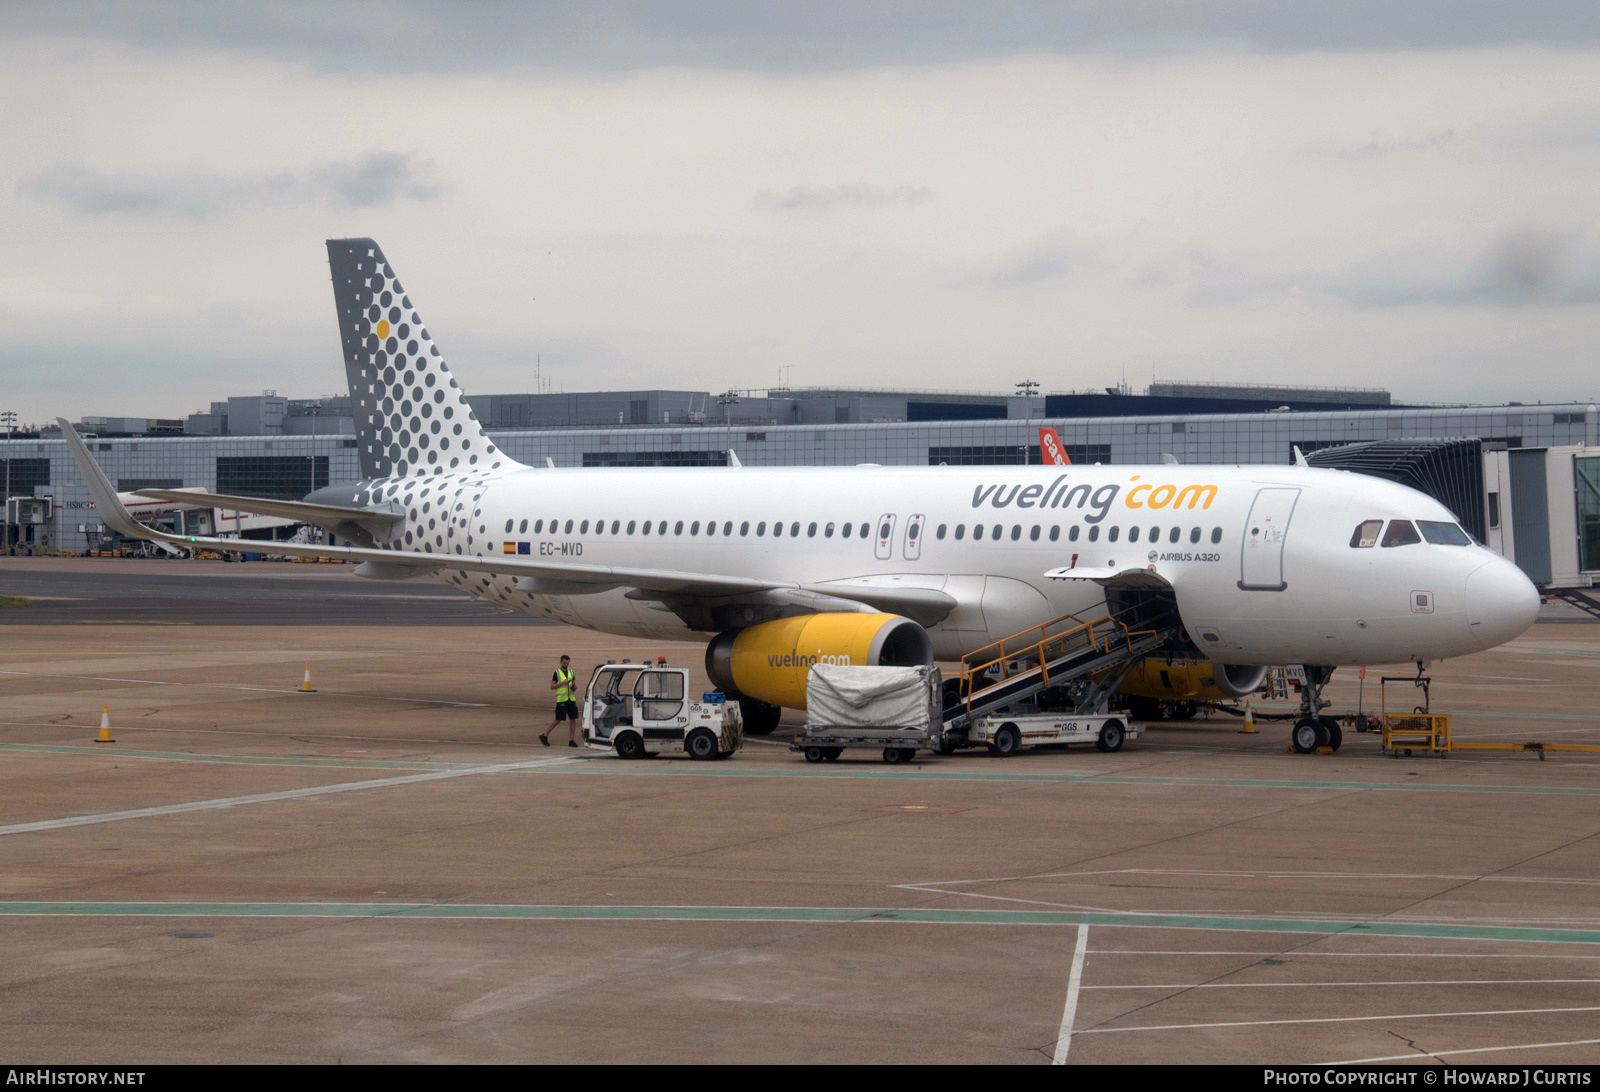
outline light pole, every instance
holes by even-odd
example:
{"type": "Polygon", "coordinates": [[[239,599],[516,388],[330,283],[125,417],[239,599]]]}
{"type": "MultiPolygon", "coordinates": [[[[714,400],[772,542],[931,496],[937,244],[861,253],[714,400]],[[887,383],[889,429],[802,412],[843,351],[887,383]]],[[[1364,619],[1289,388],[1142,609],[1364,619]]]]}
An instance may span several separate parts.
{"type": "Polygon", "coordinates": [[[8,410],[0,413],[0,422],[6,425],[8,443],[5,456],[4,519],[4,540],[0,545],[9,551],[11,545],[10,494],[10,466],[12,459],[12,450],[10,445],[14,432],[17,416],[15,412],[8,410]]]}

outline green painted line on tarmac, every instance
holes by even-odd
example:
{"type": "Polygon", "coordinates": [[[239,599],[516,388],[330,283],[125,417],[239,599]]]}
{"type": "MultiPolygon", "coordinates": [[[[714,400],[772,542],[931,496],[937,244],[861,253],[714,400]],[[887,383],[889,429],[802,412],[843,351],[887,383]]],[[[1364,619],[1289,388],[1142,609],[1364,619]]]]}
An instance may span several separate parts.
{"type": "Polygon", "coordinates": [[[209,763],[273,766],[414,770],[463,769],[479,764],[349,758],[239,756],[151,751],[84,746],[16,744],[0,744],[0,751],[9,751],[104,756],[133,759],[152,759],[209,763]]]}
{"type": "Polygon", "coordinates": [[[926,781],[1106,784],[1163,787],[1203,787],[1297,789],[1348,791],[1538,795],[1600,797],[1600,787],[1520,786],[1259,779],[1149,777],[1085,774],[953,772],[865,766],[859,769],[800,767],[786,769],[715,767],[671,761],[656,766],[595,760],[536,771],[590,775],[739,777],[752,778],[851,778],[926,781]]]}
{"type": "Polygon", "coordinates": [[[476,920],[797,922],[802,923],[888,923],[938,925],[1089,926],[1370,936],[1600,945],[1600,931],[1374,920],[1311,919],[1073,911],[831,907],[552,905],[372,903],[86,902],[0,902],[0,916],[105,917],[186,917],[476,920]]]}
{"type": "Polygon", "coordinates": [[[1529,649],[1514,649],[1508,650],[1514,652],[1542,654],[1588,658],[1600,658],[1600,653],[1571,650],[1562,650],[1541,648],[1529,649]]]}

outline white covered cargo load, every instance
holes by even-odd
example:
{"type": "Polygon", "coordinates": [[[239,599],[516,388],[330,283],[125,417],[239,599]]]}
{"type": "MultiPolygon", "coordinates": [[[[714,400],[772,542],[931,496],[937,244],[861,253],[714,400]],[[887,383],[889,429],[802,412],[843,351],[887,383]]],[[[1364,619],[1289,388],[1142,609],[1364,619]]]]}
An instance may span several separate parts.
{"type": "Polygon", "coordinates": [[[807,684],[807,726],[911,729],[924,732],[940,722],[938,669],[930,666],[897,667],[883,666],[843,666],[816,664],[810,668],[807,684]]]}
{"type": "Polygon", "coordinates": [[[811,666],[807,682],[807,714],[805,730],[790,746],[805,753],[808,762],[833,761],[849,746],[882,746],[885,762],[909,762],[919,748],[945,750],[944,727],[941,715],[941,676],[934,666],[897,667],[818,665],[811,666]]]}

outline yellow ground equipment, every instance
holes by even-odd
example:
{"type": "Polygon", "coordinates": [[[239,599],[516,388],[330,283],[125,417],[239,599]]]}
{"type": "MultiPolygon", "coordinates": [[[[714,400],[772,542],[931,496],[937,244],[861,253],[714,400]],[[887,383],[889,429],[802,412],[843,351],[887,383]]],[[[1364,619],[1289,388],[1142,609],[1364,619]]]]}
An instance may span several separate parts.
{"type": "Polygon", "coordinates": [[[1452,748],[1450,714],[1431,714],[1429,691],[1431,678],[1419,675],[1414,678],[1400,677],[1380,677],[1380,717],[1383,750],[1395,758],[1401,753],[1410,756],[1414,750],[1422,750],[1442,758],[1447,757],[1452,748]],[[1387,686],[1390,682],[1410,684],[1422,690],[1422,703],[1409,712],[1389,713],[1387,706],[1387,686]]]}

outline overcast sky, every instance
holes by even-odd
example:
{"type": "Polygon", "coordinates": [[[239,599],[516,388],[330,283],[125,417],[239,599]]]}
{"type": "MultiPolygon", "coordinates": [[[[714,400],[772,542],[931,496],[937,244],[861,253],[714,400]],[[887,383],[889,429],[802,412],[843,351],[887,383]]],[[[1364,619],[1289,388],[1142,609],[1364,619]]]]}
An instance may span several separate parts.
{"type": "Polygon", "coordinates": [[[344,392],[323,239],[369,235],[381,242],[465,389],[479,394],[533,391],[536,359],[557,390],[869,385],[998,390],[1032,378],[1051,391],[1170,379],[1387,387],[1403,400],[1461,402],[1596,399],[1600,293],[1600,7],[1592,3],[1363,2],[743,3],[669,4],[197,3],[9,3],[0,14],[0,404],[27,422],[88,415],[181,416],[222,398],[271,388],[295,398],[344,392]]]}

